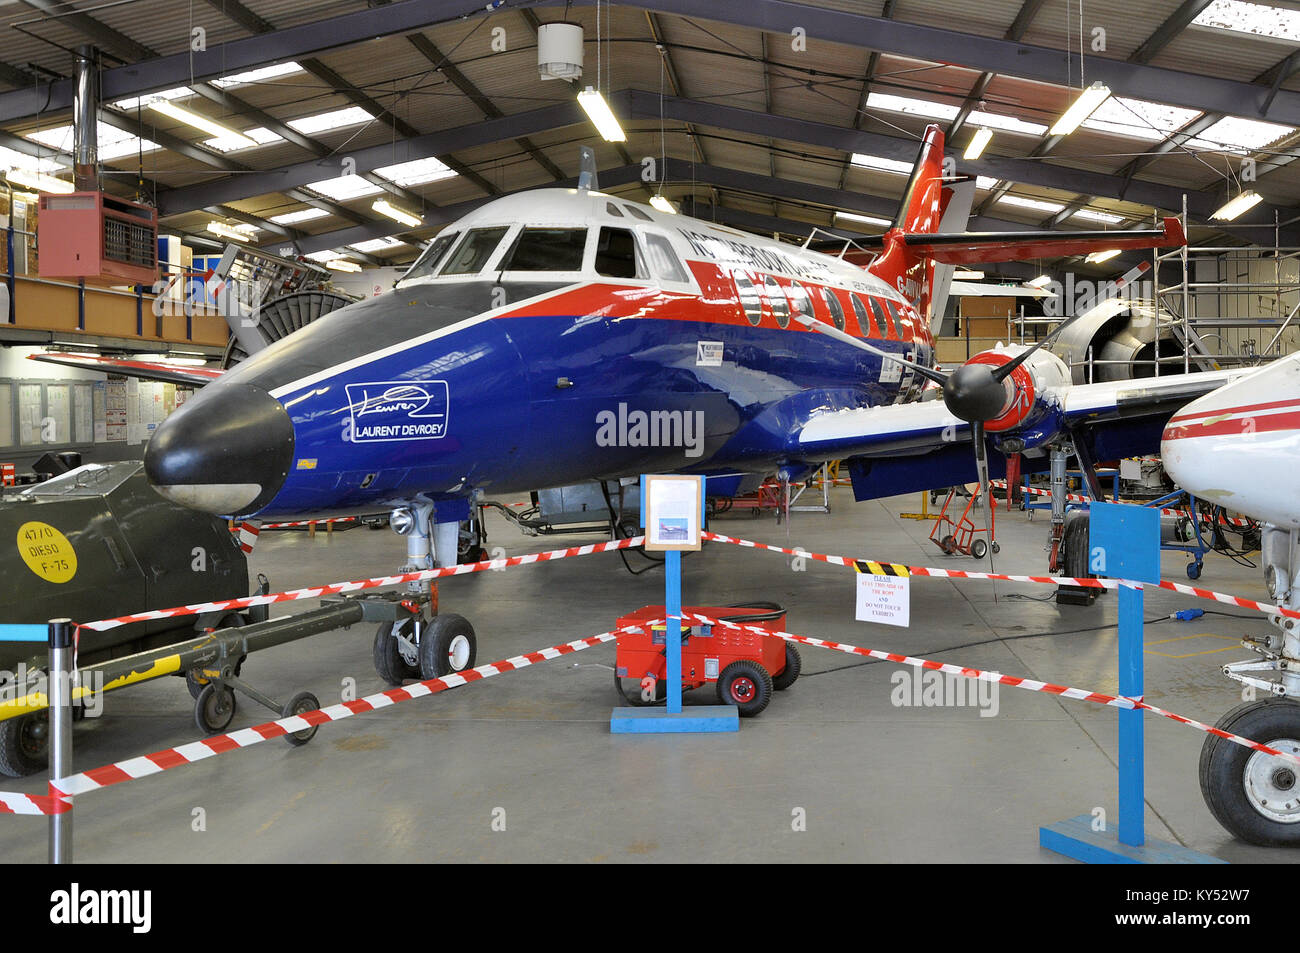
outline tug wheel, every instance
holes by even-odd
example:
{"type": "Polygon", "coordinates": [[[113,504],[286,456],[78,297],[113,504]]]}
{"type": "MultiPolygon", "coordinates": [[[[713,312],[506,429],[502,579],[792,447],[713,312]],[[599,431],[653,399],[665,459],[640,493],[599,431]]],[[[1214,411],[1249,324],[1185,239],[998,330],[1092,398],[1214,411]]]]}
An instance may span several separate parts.
{"type": "Polygon", "coordinates": [[[237,706],[234,689],[212,682],[204,687],[195,704],[195,721],[200,730],[208,734],[218,734],[224,732],[232,722],[237,706]]]}
{"type": "MultiPolygon", "coordinates": [[[[292,697],[282,710],[282,717],[286,718],[316,710],[320,708],[319,700],[312,694],[308,692],[302,692],[292,697]]],[[[308,728],[285,735],[285,739],[288,744],[295,747],[304,745],[311,741],[318,729],[319,725],[313,725],[308,728]]]]}
{"type": "Polygon", "coordinates": [[[384,681],[392,685],[401,685],[404,680],[420,678],[418,646],[413,650],[401,644],[395,636],[394,630],[413,642],[412,636],[415,631],[415,618],[411,617],[401,621],[381,623],[377,629],[373,646],[373,661],[376,671],[384,681]]]}
{"type": "Polygon", "coordinates": [[[10,777],[24,777],[46,770],[48,762],[49,726],[48,711],[36,713],[0,722],[0,773],[10,777]]]}
{"type": "Polygon", "coordinates": [[[452,613],[440,613],[429,622],[420,640],[419,666],[420,676],[425,679],[439,677],[473,668],[476,657],[476,635],[470,623],[462,616],[452,613]]]}
{"type": "Polygon", "coordinates": [[[773,691],[773,680],[765,668],[759,663],[747,659],[734,662],[724,668],[717,681],[717,690],[720,701],[724,704],[736,705],[742,717],[752,717],[762,712],[770,702],[773,691]]]}
{"type": "MultiPolygon", "coordinates": [[[[1200,786],[1207,806],[1221,825],[1238,839],[1264,846],[1300,846],[1300,765],[1238,744],[1215,735],[1208,735],[1203,745],[1199,767],[1200,786]]],[[[1300,755],[1300,703],[1290,699],[1270,699],[1242,704],[1225,714],[1215,727],[1293,755],[1300,755]]]]}
{"type": "Polygon", "coordinates": [[[801,673],[802,664],[800,655],[794,645],[788,642],[785,645],[785,668],[778,674],[772,678],[773,688],[778,691],[786,690],[795,682],[801,673]]]}

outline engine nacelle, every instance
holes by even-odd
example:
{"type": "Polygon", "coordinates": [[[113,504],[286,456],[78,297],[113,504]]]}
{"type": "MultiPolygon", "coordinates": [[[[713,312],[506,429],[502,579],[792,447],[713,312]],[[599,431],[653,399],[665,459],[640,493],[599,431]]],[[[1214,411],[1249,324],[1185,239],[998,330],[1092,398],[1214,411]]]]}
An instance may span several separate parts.
{"type": "MultiPolygon", "coordinates": [[[[1044,349],[1039,349],[1013,371],[1003,382],[1006,399],[997,417],[986,422],[985,429],[991,433],[996,434],[1015,429],[1020,430],[1031,426],[1050,415],[1052,408],[1044,396],[1069,383],[1069,369],[1062,360],[1044,349]]],[[[998,367],[1007,363],[1028,349],[1021,345],[999,345],[972,358],[969,363],[979,363],[998,367]]]]}

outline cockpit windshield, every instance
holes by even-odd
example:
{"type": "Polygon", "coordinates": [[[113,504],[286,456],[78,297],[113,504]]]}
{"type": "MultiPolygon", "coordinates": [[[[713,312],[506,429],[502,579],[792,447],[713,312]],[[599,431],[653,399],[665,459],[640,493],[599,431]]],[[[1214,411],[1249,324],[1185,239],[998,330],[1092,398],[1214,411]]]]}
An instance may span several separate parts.
{"type": "Polygon", "coordinates": [[[449,231],[435,237],[418,259],[403,276],[401,280],[408,280],[432,275],[437,265],[458,236],[459,232],[449,231]]]}
{"type": "Polygon", "coordinates": [[[526,227],[520,233],[513,247],[502,262],[501,271],[557,271],[568,272],[581,271],[587,236],[586,228],[538,227],[526,227]]]}
{"type": "Polygon", "coordinates": [[[447,262],[437,274],[441,275],[455,275],[476,274],[485,266],[509,229],[507,225],[498,227],[480,228],[469,231],[456,247],[447,262]]]}

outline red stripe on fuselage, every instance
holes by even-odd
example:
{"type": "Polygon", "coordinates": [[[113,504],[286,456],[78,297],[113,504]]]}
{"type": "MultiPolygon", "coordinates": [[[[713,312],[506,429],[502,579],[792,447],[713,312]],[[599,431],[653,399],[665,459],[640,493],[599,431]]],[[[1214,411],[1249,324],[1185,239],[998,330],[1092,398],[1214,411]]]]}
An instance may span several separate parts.
{"type": "Polygon", "coordinates": [[[1161,439],[1167,441],[1190,438],[1231,435],[1240,435],[1245,436],[1263,433],[1300,429],[1300,411],[1257,417],[1248,416],[1201,425],[1168,426],[1161,439]]]}
{"type": "Polygon", "coordinates": [[[1300,407],[1300,403],[1293,398],[1282,400],[1224,408],[1196,413],[1174,415],[1168,423],[1173,424],[1185,421],[1245,413],[1251,413],[1280,408],[1300,407]]]}

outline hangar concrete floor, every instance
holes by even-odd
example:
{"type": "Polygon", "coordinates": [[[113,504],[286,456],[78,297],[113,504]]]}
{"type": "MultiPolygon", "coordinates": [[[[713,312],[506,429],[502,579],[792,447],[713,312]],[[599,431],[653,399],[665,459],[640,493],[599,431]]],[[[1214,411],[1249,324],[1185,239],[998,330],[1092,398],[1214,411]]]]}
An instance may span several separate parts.
{"type": "MultiPolygon", "coordinates": [[[[978,707],[896,707],[890,702],[894,667],[806,646],[803,677],[735,735],[615,737],[609,733],[614,649],[609,645],[321,728],[311,745],[293,750],[278,740],[85,796],[77,802],[75,858],[91,862],[565,861],[1064,862],[1037,846],[1037,826],[1104,807],[1115,818],[1116,711],[1006,687],[997,696],[996,717],[982,717],[978,707]],[[195,808],[205,811],[206,831],[193,831],[195,808]],[[803,808],[807,830],[792,830],[797,808],[803,808]]],[[[1038,601],[1048,590],[1023,584],[988,583],[917,579],[912,586],[912,627],[903,629],[854,622],[852,572],[814,562],[798,572],[780,555],[715,544],[684,560],[686,599],[702,603],[765,599],[786,604],[791,631],[1114,693],[1115,598],[1082,609],[1038,601]]],[[[663,573],[630,576],[614,553],[446,580],[440,591],[444,610],[461,612],[477,627],[481,663],[607,630],[619,613],[662,600],[663,573]]],[[[743,514],[716,519],[717,532],[824,552],[956,568],[977,568],[971,558],[943,557],[926,539],[929,524],[897,518],[918,505],[917,496],[856,505],[847,489],[835,490],[831,514],[796,513],[790,528],[743,514]]],[[[1238,692],[1217,670],[1223,662],[1246,655],[1235,640],[1266,625],[1240,609],[1239,615],[1147,626],[1147,698],[1159,705],[1210,723],[1238,702],[1238,692]]],[[[1287,862],[1296,855],[1237,843],[1218,826],[1202,802],[1195,772],[1203,734],[1165,719],[1147,718],[1147,833],[1237,862],[1287,862]]],[[[77,725],[75,763],[85,768],[194,740],[190,696],[176,678],[109,696],[104,717],[77,725]]],[[[403,550],[391,532],[356,529],[331,536],[266,532],[251,562],[278,590],[392,571],[403,550]]],[[[383,688],[370,663],[372,627],[359,626],[252,656],[243,672],[256,687],[282,698],[302,689],[336,702],[345,677],[355,678],[360,695],[383,688]]],[[[1001,518],[999,570],[1042,572],[1047,519],[1014,512],[1001,518]]],[[[9,862],[43,862],[46,825],[33,817],[0,821],[0,857],[9,862]]],[[[1202,582],[1219,590],[1263,599],[1261,574],[1212,555],[1202,582]]],[[[490,542],[515,555],[596,538],[527,539],[493,515],[490,542]]],[[[1147,595],[1148,619],[1191,605],[1223,608],[1158,591],[1147,595]]],[[[269,715],[242,701],[235,728],[266,721],[269,715]]],[[[1184,580],[1184,556],[1165,554],[1164,578],[1184,580]]],[[[42,779],[5,780],[7,790],[43,793],[42,779]]],[[[711,687],[687,696],[688,702],[716,703],[711,687]]]]}

